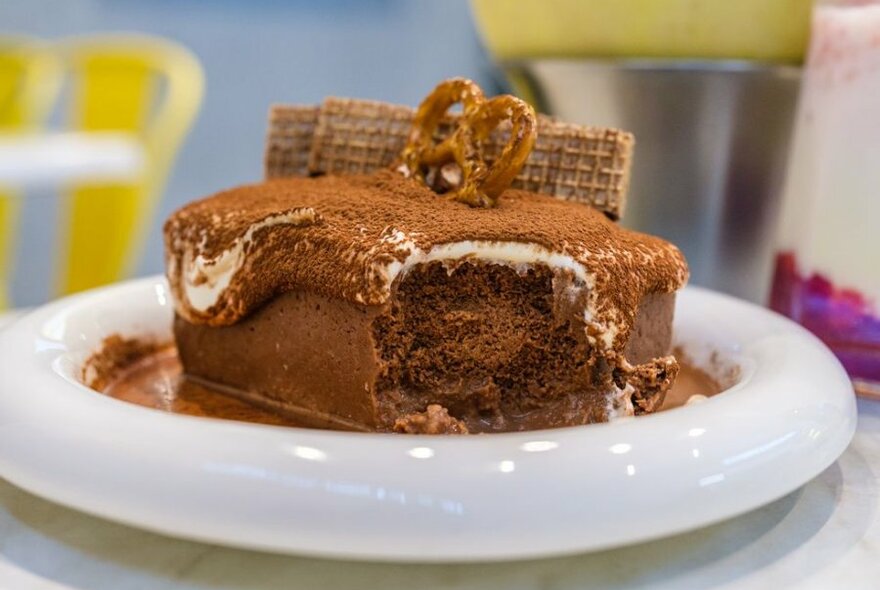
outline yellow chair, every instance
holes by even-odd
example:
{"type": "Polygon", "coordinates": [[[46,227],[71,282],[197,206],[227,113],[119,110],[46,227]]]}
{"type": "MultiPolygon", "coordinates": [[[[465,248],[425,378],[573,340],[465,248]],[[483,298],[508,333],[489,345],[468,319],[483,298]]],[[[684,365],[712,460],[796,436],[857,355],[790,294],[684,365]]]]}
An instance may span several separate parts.
{"type": "MultiPolygon", "coordinates": [[[[0,37],[0,133],[5,135],[32,132],[44,123],[52,108],[61,80],[61,70],[58,60],[50,47],[37,41],[19,37],[0,37]]],[[[16,229],[21,205],[21,199],[14,187],[0,187],[0,310],[11,304],[8,289],[13,269],[13,248],[17,235],[16,229]]]]}
{"type": "Polygon", "coordinates": [[[203,74],[197,58],[185,48],[163,39],[128,35],[71,39],[60,44],[59,51],[64,55],[70,76],[72,107],[70,114],[71,127],[76,131],[129,132],[142,142],[145,156],[145,168],[141,177],[124,182],[103,183],[97,182],[72,187],[60,204],[64,209],[56,276],[57,291],[69,293],[119,280],[133,271],[176,154],[200,107],[203,91],[203,74]]]}

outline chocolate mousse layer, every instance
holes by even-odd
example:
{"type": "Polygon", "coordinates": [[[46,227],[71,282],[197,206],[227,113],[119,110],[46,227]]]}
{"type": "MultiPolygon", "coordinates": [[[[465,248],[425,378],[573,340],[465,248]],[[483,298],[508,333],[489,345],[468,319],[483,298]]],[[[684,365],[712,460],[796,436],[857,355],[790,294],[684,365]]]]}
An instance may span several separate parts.
{"type": "MultiPolygon", "coordinates": [[[[304,291],[285,292],[239,323],[225,327],[198,326],[178,317],[175,322],[175,334],[181,360],[188,374],[242,399],[292,415],[302,422],[355,430],[440,431],[483,432],[536,429],[604,421],[609,417],[608,391],[617,387],[611,365],[597,361],[587,340],[581,304],[558,295],[570,286],[571,277],[542,265],[519,271],[505,265],[465,262],[451,265],[435,262],[414,268],[394,287],[391,302],[379,306],[363,306],[304,291]],[[429,423],[426,412],[436,404],[435,415],[429,423]]],[[[674,294],[654,294],[643,298],[628,346],[627,359],[638,365],[669,353],[674,294]]],[[[653,407],[662,404],[665,387],[650,392],[653,407]]]]}

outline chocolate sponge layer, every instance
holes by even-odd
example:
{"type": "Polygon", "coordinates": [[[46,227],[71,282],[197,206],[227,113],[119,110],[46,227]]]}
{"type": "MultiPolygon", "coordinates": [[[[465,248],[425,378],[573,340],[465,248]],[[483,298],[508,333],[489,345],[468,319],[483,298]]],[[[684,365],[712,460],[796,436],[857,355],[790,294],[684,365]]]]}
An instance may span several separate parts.
{"type": "MultiPolygon", "coordinates": [[[[613,368],[595,354],[586,336],[584,313],[588,292],[574,288],[574,277],[539,264],[525,268],[464,261],[453,266],[435,262],[414,267],[393,287],[391,299],[383,305],[361,305],[302,290],[283,293],[232,326],[216,327],[194,324],[177,316],[174,328],[181,360],[187,374],[244,399],[297,417],[305,425],[371,431],[406,430],[411,416],[419,416],[435,403],[444,407],[459,431],[482,432],[532,429],[604,421],[607,417],[609,391],[614,385],[613,368]]],[[[628,362],[638,364],[669,353],[674,294],[653,294],[643,297],[625,351],[628,362]]],[[[662,397],[664,390],[650,393],[662,397]]]]}

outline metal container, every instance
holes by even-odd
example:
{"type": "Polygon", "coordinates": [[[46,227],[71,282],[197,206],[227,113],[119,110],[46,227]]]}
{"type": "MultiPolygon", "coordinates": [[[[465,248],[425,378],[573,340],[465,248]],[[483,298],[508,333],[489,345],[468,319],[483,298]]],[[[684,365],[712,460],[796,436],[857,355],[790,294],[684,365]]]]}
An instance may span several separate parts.
{"type": "Polygon", "coordinates": [[[533,101],[539,110],[572,122],[622,128],[635,133],[636,145],[630,194],[623,225],[669,239],[683,250],[691,266],[693,283],[724,291],[756,302],[766,303],[773,258],[776,223],[800,80],[800,67],[719,61],[601,61],[545,59],[504,63],[505,74],[517,93],[533,101]]]}

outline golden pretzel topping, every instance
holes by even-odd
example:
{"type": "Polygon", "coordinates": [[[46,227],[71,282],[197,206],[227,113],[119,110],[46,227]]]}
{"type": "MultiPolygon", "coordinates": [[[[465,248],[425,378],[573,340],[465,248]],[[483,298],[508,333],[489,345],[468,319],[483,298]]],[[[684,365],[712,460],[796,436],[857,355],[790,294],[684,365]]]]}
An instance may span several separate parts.
{"type": "Polygon", "coordinates": [[[486,101],[480,88],[471,80],[456,78],[441,82],[421,104],[416,114],[402,157],[405,172],[435,188],[443,188],[446,166],[453,163],[458,167],[460,179],[450,195],[453,199],[473,206],[494,207],[498,197],[511,183],[525,163],[534,145],[536,137],[536,114],[530,105],[510,95],[501,95],[486,101]],[[510,139],[497,160],[490,166],[484,161],[481,151],[481,144],[498,125],[505,120],[510,120],[512,124],[510,139]],[[434,144],[434,135],[444,115],[451,106],[458,103],[462,103],[462,114],[453,133],[438,144],[434,144]]]}

